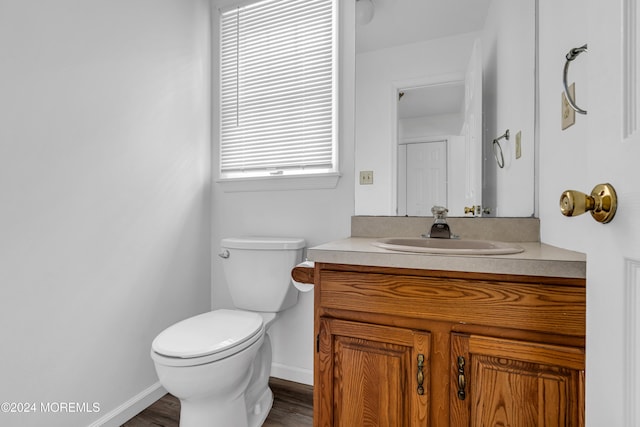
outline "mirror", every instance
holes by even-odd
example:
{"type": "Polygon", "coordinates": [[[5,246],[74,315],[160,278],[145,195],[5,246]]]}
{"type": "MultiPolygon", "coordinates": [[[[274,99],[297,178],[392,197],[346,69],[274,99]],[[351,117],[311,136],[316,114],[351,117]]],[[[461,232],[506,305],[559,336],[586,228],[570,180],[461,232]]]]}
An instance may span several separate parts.
{"type": "Polygon", "coordinates": [[[373,185],[359,185],[356,179],[355,215],[431,215],[430,209],[435,203],[448,206],[450,216],[472,216],[464,211],[474,205],[475,216],[529,217],[535,214],[535,110],[536,0],[372,0],[374,7],[373,19],[365,25],[356,24],[356,54],[355,169],[357,175],[361,171],[373,171],[373,185]],[[500,141],[505,163],[501,169],[496,161],[492,141],[505,133],[508,128],[511,137],[500,141]]]}

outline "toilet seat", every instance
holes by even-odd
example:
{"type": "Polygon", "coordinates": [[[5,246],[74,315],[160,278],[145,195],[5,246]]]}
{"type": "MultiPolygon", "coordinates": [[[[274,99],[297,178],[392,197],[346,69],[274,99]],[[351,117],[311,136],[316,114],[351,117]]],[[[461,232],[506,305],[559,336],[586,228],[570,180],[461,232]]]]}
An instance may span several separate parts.
{"type": "Polygon", "coordinates": [[[171,366],[193,366],[212,362],[238,353],[250,346],[263,337],[265,329],[262,316],[257,313],[237,310],[220,309],[195,316],[179,322],[169,327],[159,334],[153,341],[151,355],[156,362],[171,366]]]}

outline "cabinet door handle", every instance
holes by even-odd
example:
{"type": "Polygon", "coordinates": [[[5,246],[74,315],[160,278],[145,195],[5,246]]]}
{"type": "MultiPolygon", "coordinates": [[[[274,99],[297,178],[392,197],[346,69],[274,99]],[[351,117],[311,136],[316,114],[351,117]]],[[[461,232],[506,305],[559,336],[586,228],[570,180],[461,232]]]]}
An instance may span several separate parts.
{"type": "Polygon", "coordinates": [[[418,354],[417,361],[418,359],[418,365],[417,382],[418,386],[417,387],[417,391],[418,395],[423,395],[424,393],[424,389],[423,385],[424,381],[424,371],[423,373],[424,366],[424,362],[425,358],[423,354],[418,354]]]}
{"type": "Polygon", "coordinates": [[[457,360],[458,374],[458,398],[461,400],[465,400],[466,396],[465,387],[466,389],[466,381],[464,368],[465,364],[465,360],[463,356],[458,356],[457,360]]]}

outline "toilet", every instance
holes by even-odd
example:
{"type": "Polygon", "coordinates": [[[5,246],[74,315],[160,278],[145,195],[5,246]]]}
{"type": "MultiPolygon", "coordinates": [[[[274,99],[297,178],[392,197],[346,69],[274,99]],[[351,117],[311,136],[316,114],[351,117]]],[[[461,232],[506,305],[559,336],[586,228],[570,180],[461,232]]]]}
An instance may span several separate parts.
{"type": "Polygon", "coordinates": [[[151,355],[160,381],[167,391],[179,399],[181,404],[180,427],[224,426],[229,427],[257,427],[263,424],[272,406],[273,395],[268,385],[272,358],[271,342],[267,333],[278,313],[296,304],[299,292],[291,283],[291,269],[302,260],[302,254],[306,244],[303,238],[287,238],[244,237],[222,239],[220,255],[225,276],[235,309],[220,309],[205,313],[180,321],[161,332],[152,343],[151,355]]]}

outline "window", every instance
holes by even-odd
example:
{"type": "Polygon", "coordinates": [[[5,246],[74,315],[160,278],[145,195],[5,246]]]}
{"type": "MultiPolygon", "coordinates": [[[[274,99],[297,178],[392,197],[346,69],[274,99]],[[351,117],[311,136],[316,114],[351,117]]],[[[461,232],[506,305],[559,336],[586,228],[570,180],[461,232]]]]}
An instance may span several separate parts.
{"type": "Polygon", "coordinates": [[[220,175],[223,179],[337,173],[336,34],[336,0],[263,0],[221,11],[220,98],[221,115],[220,120],[220,175]]]}

